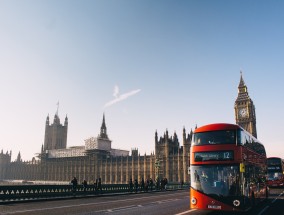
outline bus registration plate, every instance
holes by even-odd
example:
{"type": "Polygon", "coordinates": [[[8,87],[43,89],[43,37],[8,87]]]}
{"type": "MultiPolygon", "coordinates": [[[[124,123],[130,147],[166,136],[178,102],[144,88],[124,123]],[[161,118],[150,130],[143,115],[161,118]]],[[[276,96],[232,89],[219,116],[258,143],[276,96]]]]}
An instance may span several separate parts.
{"type": "Polygon", "coordinates": [[[208,205],[208,209],[217,209],[221,210],[221,206],[217,205],[208,205]]]}

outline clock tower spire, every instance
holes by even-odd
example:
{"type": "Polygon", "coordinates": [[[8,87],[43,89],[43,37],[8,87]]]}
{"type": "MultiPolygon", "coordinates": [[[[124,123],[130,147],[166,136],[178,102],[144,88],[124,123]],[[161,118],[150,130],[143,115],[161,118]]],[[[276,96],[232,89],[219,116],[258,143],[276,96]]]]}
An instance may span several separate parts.
{"type": "Polygon", "coordinates": [[[238,89],[238,95],[234,105],[235,113],[236,124],[240,125],[242,127],[247,131],[257,138],[256,124],[255,107],[252,100],[251,99],[248,94],[247,87],[243,79],[242,72],[241,70],[240,75],[241,75],[239,84],[238,89]]]}

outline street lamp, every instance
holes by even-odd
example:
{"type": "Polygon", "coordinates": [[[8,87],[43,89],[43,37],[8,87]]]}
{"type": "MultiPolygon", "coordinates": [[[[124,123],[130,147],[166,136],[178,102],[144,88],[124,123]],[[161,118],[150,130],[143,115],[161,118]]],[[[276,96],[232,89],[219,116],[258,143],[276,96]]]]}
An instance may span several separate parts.
{"type": "Polygon", "coordinates": [[[159,173],[160,165],[160,160],[157,158],[156,157],[155,164],[155,171],[156,181],[159,177],[159,173]]]}

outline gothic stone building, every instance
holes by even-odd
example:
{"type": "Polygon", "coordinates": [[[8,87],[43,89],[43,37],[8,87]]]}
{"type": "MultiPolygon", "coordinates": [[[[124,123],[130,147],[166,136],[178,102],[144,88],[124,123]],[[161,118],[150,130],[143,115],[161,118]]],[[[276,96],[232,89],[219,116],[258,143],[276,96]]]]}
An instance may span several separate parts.
{"type": "MultiPolygon", "coordinates": [[[[188,135],[183,128],[182,145],[181,147],[176,133],[170,137],[167,130],[159,139],[157,131],[155,134],[155,153],[140,155],[137,149],[132,149],[130,156],[129,151],[114,149],[111,146],[111,141],[108,137],[104,114],[99,136],[95,137],[91,137],[85,140],[85,145],[66,148],[67,144],[68,118],[65,117],[64,125],[60,124],[60,119],[57,111],[54,117],[53,124],[50,125],[49,116],[46,117],[44,143],[37,159],[34,158],[30,161],[22,161],[21,157],[19,152],[16,161],[11,162],[11,153],[1,151],[0,156],[0,179],[15,179],[45,181],[58,181],[69,182],[75,175],[81,183],[84,179],[92,183],[98,178],[102,179],[103,183],[128,183],[130,178],[139,180],[148,178],[165,177],[171,182],[189,182],[189,177],[188,173],[190,146],[192,135],[192,130],[188,135]]],[[[238,95],[234,105],[236,123],[248,131],[257,138],[256,125],[255,108],[253,102],[250,98],[241,74],[238,90],[238,95]]]]}
{"type": "Polygon", "coordinates": [[[8,179],[36,181],[56,181],[69,182],[75,175],[80,182],[85,179],[91,183],[95,181],[97,178],[101,178],[103,183],[109,184],[120,183],[128,183],[130,178],[139,180],[148,178],[165,177],[171,182],[189,181],[187,170],[189,166],[189,153],[191,138],[190,134],[186,135],[185,129],[183,129],[183,146],[181,146],[175,132],[172,138],[169,136],[168,131],[159,140],[157,132],[155,134],[155,144],[156,156],[154,153],[141,155],[138,153],[138,149],[132,149],[130,156],[129,151],[116,149],[111,148],[111,141],[108,137],[104,114],[100,132],[97,137],[91,137],[85,140],[85,145],[66,148],[68,124],[68,120],[67,115],[63,126],[60,122],[60,119],[57,112],[54,117],[53,124],[50,125],[49,116],[47,116],[45,127],[45,133],[44,144],[38,157],[39,159],[32,159],[32,161],[22,161],[20,152],[16,161],[11,162],[11,152],[4,154],[2,150],[0,157],[0,179],[8,179]]]}

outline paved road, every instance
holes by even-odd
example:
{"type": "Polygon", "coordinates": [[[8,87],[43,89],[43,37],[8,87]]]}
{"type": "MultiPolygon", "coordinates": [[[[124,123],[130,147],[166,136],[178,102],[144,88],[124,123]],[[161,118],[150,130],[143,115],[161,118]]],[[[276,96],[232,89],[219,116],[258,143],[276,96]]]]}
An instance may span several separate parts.
{"type": "MultiPolygon", "coordinates": [[[[134,194],[128,195],[105,196],[86,198],[80,198],[65,200],[45,201],[22,203],[17,203],[4,205],[0,205],[0,215],[12,214],[31,215],[35,214],[46,215],[44,214],[53,215],[61,214],[60,215],[68,214],[85,215],[99,214],[122,215],[132,214],[137,215],[141,214],[154,215],[158,214],[161,215],[174,215],[172,214],[183,215],[187,214],[194,215],[217,215],[221,214],[220,212],[198,211],[189,209],[189,191],[172,191],[134,194]]],[[[283,193],[284,189],[272,189],[270,198],[264,203],[260,205],[253,210],[245,214],[256,215],[284,215],[284,200],[283,193]]]]}
{"type": "Polygon", "coordinates": [[[43,201],[2,205],[0,205],[0,215],[9,214],[25,214],[30,215],[37,214],[46,215],[44,214],[53,215],[76,214],[76,215],[99,214],[133,214],[137,215],[142,214],[156,215],[157,213],[163,215],[180,213],[189,209],[189,192],[185,190],[181,190],[179,191],[170,191],[160,192],[142,193],[126,195],[108,196],[99,196],[88,198],[79,198],[66,200],[48,201],[43,201]]]}
{"type": "Polygon", "coordinates": [[[269,201],[267,204],[262,206],[263,210],[261,215],[284,215],[284,189],[271,189],[271,193],[269,201]]]}

